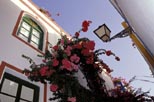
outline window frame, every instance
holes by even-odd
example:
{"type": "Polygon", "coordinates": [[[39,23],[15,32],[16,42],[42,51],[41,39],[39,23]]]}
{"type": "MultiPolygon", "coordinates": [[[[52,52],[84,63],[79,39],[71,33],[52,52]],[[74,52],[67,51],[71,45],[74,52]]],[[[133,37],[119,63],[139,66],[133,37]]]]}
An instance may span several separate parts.
{"type": "Polygon", "coordinates": [[[32,19],[33,18],[26,14],[22,16],[20,23],[18,28],[17,35],[19,38],[19,34],[20,34],[26,38],[27,38],[28,41],[25,41],[23,38],[23,40],[36,48],[42,51],[43,49],[43,44],[44,40],[43,42],[44,37],[44,33],[40,25],[32,19]],[[39,41],[38,40],[38,44],[32,40],[32,36],[36,36],[35,37],[37,36],[31,32],[33,32],[33,29],[37,31],[38,33],[39,31],[39,35],[40,37],[39,38],[37,37],[39,41]],[[21,28],[26,29],[24,30],[28,31],[28,36],[29,37],[27,37],[19,31],[21,31],[21,28]],[[27,29],[22,26],[23,22],[24,22],[30,26],[30,30],[29,31],[27,29]],[[27,21],[29,20],[25,20],[28,19],[33,23],[31,25],[30,22],[27,21]],[[36,47],[32,44],[31,43],[31,42],[35,44],[36,45],[38,46],[36,47]],[[37,27],[37,28],[33,26],[34,23],[37,27]]]}
{"type": "MultiPolygon", "coordinates": [[[[15,24],[14,28],[12,32],[12,36],[19,40],[20,41],[33,49],[43,55],[44,55],[46,50],[47,50],[48,46],[47,48],[48,44],[48,31],[47,30],[42,23],[41,24],[37,17],[32,15],[33,14],[31,14],[27,12],[22,10],[19,15],[15,24]],[[35,47],[31,44],[25,41],[21,38],[18,36],[17,35],[18,29],[21,22],[22,18],[25,14],[26,15],[36,22],[37,22],[37,23],[40,27],[41,28],[42,28],[44,34],[43,37],[43,41],[42,44],[43,42],[42,50],[39,50],[39,49],[35,47]]],[[[37,16],[40,17],[38,14],[37,16]]]]}
{"type": "Polygon", "coordinates": [[[5,72],[3,76],[3,78],[0,84],[0,93],[7,96],[15,98],[15,102],[19,102],[21,100],[29,102],[30,102],[32,101],[25,100],[27,99],[20,98],[21,93],[22,89],[22,86],[25,86],[34,90],[33,99],[34,100],[31,102],[40,102],[39,101],[39,96],[40,88],[37,86],[29,82],[19,78],[13,75],[6,72],[5,72]],[[1,93],[2,87],[2,86],[4,82],[5,79],[11,80],[12,81],[18,83],[18,87],[17,91],[16,96],[10,95],[6,93],[2,92],[1,93]]]}

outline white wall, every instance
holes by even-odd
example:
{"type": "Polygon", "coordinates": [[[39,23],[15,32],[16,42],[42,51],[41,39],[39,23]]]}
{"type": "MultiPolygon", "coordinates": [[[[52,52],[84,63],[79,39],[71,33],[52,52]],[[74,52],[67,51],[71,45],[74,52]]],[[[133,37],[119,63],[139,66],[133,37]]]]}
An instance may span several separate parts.
{"type": "MultiPolygon", "coordinates": [[[[0,50],[0,64],[2,60],[18,68],[24,69],[29,67],[30,66],[29,62],[25,59],[20,56],[23,54],[24,54],[30,57],[39,64],[42,60],[41,58],[37,57],[37,54],[41,54],[40,53],[24,43],[16,38],[12,35],[13,30],[16,23],[19,15],[21,11],[21,8],[20,8],[14,4],[14,3],[9,0],[0,0],[0,50]]],[[[52,37],[48,40],[53,44],[56,44],[57,40],[60,36],[53,30],[53,32],[49,32],[49,37],[52,37]]],[[[38,102],[43,102],[43,94],[44,90],[42,84],[38,83],[40,84],[34,83],[40,86],[40,101],[38,102]]],[[[21,76],[22,76],[23,79],[28,80],[26,79],[28,78],[24,77],[19,73],[14,75],[21,76]]],[[[46,35],[44,38],[46,39],[46,35]]],[[[10,72],[13,74],[15,73],[10,72]]],[[[52,27],[50,30],[51,31],[52,27]]],[[[46,42],[45,40],[44,42],[46,42]]],[[[49,87],[48,88],[49,90],[49,87]]],[[[47,99],[48,101],[48,98],[47,99]]]]}
{"type": "Polygon", "coordinates": [[[32,57],[32,58],[37,59],[36,56],[38,53],[33,49],[22,42],[16,38],[12,35],[13,30],[19,15],[21,11],[21,9],[19,8],[9,0],[0,0],[0,13],[1,11],[0,20],[1,24],[0,25],[0,49],[1,47],[0,56],[0,61],[5,61],[19,68],[21,68],[23,69],[29,65],[29,63],[20,56],[23,54],[25,54],[32,57]]]}
{"type": "Polygon", "coordinates": [[[127,20],[138,36],[143,42],[148,49],[149,49],[152,54],[153,56],[154,54],[154,45],[153,47],[154,41],[154,26],[153,28],[154,22],[153,18],[154,16],[154,0],[110,0],[115,6],[120,8],[125,16],[127,20]]]}
{"type": "MultiPolygon", "coordinates": [[[[20,56],[23,54],[24,54],[30,57],[36,61],[38,63],[40,63],[41,59],[37,57],[37,54],[41,54],[40,53],[24,43],[16,38],[12,35],[13,30],[16,23],[19,15],[21,11],[21,9],[17,7],[14,3],[9,0],[0,0],[0,11],[1,15],[0,16],[0,49],[0,61],[5,61],[19,68],[25,69],[24,68],[29,66],[29,63],[25,59],[20,56]]],[[[58,42],[57,41],[60,37],[60,36],[57,32],[52,29],[54,28],[50,28],[49,33],[48,31],[49,37],[49,42],[54,45],[58,42]]],[[[44,40],[46,39],[46,35],[45,34],[44,40]]],[[[45,40],[44,43],[46,42],[45,40]]],[[[44,46],[45,48],[45,45],[44,46]]]]}
{"type": "MultiPolygon", "coordinates": [[[[61,38],[60,33],[59,35],[56,31],[52,30],[52,31],[53,32],[49,31],[48,40],[53,46],[57,44],[59,38],[60,39],[61,38]]],[[[50,47],[50,49],[51,49],[51,48],[50,47]]]]}
{"type": "Polygon", "coordinates": [[[114,89],[114,84],[111,78],[106,72],[102,71],[99,75],[105,82],[106,89],[109,90],[114,89]]]}

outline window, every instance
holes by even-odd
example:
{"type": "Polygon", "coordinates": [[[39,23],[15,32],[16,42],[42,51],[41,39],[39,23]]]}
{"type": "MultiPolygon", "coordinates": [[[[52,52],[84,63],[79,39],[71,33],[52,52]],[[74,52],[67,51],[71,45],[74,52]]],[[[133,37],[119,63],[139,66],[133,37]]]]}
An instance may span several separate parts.
{"type": "Polygon", "coordinates": [[[7,73],[4,73],[4,76],[0,85],[0,102],[38,102],[39,98],[39,87],[30,83],[19,78],[7,73]]]}
{"type": "Polygon", "coordinates": [[[43,48],[43,38],[44,34],[42,29],[41,28],[36,22],[26,15],[24,16],[23,17],[21,23],[18,30],[17,34],[20,38],[29,43],[36,48],[38,48],[40,50],[44,49],[43,48]]]}

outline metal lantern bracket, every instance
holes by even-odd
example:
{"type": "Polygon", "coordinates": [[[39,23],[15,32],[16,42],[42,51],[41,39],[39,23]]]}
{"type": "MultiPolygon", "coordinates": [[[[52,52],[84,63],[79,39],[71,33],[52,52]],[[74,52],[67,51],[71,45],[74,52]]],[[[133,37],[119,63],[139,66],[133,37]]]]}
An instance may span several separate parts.
{"type": "Polygon", "coordinates": [[[132,31],[130,27],[127,27],[127,28],[123,30],[109,39],[109,41],[110,41],[116,38],[120,38],[127,37],[131,32],[132,31]]]}

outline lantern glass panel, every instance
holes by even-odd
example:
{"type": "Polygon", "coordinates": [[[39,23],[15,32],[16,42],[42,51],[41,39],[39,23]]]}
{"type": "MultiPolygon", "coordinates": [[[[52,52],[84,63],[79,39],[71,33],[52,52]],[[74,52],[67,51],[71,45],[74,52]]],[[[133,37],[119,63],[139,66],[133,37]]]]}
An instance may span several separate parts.
{"type": "Polygon", "coordinates": [[[110,35],[111,31],[105,26],[105,31],[106,35],[110,37],[110,35]]]}
{"type": "Polygon", "coordinates": [[[98,28],[95,32],[100,39],[102,36],[104,36],[105,32],[105,29],[104,28],[106,27],[102,26],[98,28]]]}
{"type": "Polygon", "coordinates": [[[102,41],[107,42],[109,40],[109,36],[105,35],[101,38],[102,41]]]}

